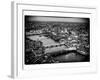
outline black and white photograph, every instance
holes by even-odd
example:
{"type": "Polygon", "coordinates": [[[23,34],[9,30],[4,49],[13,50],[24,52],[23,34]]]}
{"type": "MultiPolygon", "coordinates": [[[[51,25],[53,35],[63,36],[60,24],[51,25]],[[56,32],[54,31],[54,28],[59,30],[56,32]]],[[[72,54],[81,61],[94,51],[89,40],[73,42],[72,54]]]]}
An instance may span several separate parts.
{"type": "Polygon", "coordinates": [[[26,65],[35,64],[44,64],[61,63],[66,63],[83,62],[89,62],[90,60],[90,20],[89,18],[75,17],[67,17],[49,16],[40,16],[24,15],[24,51],[25,57],[24,61],[26,65]]]}
{"type": "Polygon", "coordinates": [[[99,28],[97,28],[97,12],[96,14],[97,9],[95,7],[83,6],[75,5],[77,6],[71,5],[58,5],[60,4],[55,5],[51,4],[52,5],[46,4],[42,4],[28,3],[14,2],[12,3],[11,24],[11,51],[12,49],[11,56],[11,76],[14,78],[22,78],[45,77],[49,77],[63,75],[67,76],[67,74],[74,74],[93,73],[97,71],[97,54],[99,49],[97,40],[100,41],[98,40],[98,36],[97,29],[100,33],[99,28]]]}

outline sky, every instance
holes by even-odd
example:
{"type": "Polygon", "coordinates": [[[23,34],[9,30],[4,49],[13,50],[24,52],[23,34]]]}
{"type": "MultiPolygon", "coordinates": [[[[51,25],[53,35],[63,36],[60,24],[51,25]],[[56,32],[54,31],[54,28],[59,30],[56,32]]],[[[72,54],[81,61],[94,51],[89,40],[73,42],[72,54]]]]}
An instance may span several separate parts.
{"type": "Polygon", "coordinates": [[[26,19],[29,21],[37,21],[48,22],[52,22],[50,21],[55,22],[76,22],[83,23],[87,23],[89,19],[88,18],[84,18],[72,17],[57,17],[43,16],[26,16],[26,19]]]}

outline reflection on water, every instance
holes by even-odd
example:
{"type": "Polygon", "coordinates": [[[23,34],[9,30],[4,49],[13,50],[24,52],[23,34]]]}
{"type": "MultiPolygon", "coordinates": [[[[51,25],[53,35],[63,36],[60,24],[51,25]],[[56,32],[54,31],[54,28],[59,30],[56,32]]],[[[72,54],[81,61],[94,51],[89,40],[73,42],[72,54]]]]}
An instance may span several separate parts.
{"type": "Polygon", "coordinates": [[[77,18],[75,17],[71,18],[65,17],[67,18],[57,17],[45,17],[25,16],[25,64],[36,64],[53,63],[71,62],[83,62],[87,61],[88,63],[90,60],[90,45],[89,38],[90,34],[89,33],[90,25],[89,18],[77,18]]]}
{"type": "Polygon", "coordinates": [[[63,62],[67,62],[74,61],[72,62],[81,61],[84,59],[85,59],[85,57],[81,55],[76,55],[76,53],[69,53],[71,54],[67,54],[55,57],[55,61],[56,60],[63,62]]]}
{"type": "MultiPolygon", "coordinates": [[[[32,64],[37,64],[44,63],[42,64],[46,63],[48,63],[50,62],[48,61],[52,61],[49,63],[56,63],[57,61],[57,63],[60,62],[76,62],[85,61],[89,61],[89,55],[84,56],[84,55],[78,52],[77,52],[76,48],[66,48],[66,46],[64,45],[60,46],[47,48],[45,50],[45,56],[43,53],[43,57],[41,56],[42,57],[37,57],[36,60],[34,55],[32,59],[31,57],[32,61],[33,59],[32,64]]],[[[44,36],[43,35],[39,36],[41,35],[33,35],[35,36],[31,36],[27,37],[31,40],[36,41],[41,41],[42,42],[44,47],[55,45],[60,45],[60,43],[56,42],[52,39],[44,36]]],[[[34,53],[33,51],[32,55],[34,53]]],[[[30,54],[29,52],[28,56],[30,54]]]]}

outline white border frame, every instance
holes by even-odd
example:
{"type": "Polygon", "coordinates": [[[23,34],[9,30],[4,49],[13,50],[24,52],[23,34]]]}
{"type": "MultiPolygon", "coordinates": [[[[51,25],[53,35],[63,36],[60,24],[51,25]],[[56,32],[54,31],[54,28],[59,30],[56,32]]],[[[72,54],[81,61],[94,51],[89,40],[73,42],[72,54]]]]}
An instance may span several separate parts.
{"type": "Polygon", "coordinates": [[[11,57],[12,59],[11,75],[13,78],[24,77],[32,77],[38,76],[36,77],[51,75],[56,75],[77,73],[96,72],[96,52],[95,47],[97,46],[92,44],[95,43],[94,37],[95,37],[96,15],[96,8],[77,7],[65,6],[46,5],[42,5],[32,4],[20,3],[14,2],[12,4],[12,52],[11,57]],[[71,17],[86,17],[90,18],[90,62],[86,62],[82,63],[83,62],[77,63],[65,63],[53,64],[29,65],[28,66],[24,65],[23,60],[24,62],[24,57],[23,59],[24,53],[23,49],[24,41],[24,26],[23,21],[24,17],[23,16],[27,14],[41,16],[54,16],[71,17]]]}

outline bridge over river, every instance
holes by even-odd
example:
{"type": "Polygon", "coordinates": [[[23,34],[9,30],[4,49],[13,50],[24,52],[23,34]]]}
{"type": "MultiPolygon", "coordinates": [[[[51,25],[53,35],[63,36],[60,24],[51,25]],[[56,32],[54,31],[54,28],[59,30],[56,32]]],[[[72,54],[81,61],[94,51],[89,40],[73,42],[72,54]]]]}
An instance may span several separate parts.
{"type": "MultiPolygon", "coordinates": [[[[30,35],[32,36],[27,36],[28,38],[32,40],[36,40],[37,41],[38,40],[42,42],[43,42],[43,46],[45,47],[45,53],[49,53],[51,55],[58,55],[63,53],[64,54],[56,57],[55,56],[55,60],[62,61],[60,62],[64,61],[63,62],[69,61],[67,62],[72,61],[79,61],[84,60],[86,55],[83,54],[85,53],[79,52],[77,51],[75,47],[68,48],[67,45],[63,44],[65,43],[62,44],[54,41],[54,40],[43,35],[30,35]],[[69,52],[70,51],[72,52],[69,52]]],[[[38,60],[37,58],[36,61],[38,60]]]]}
{"type": "Polygon", "coordinates": [[[29,36],[28,38],[32,40],[36,40],[37,41],[38,40],[42,42],[43,42],[43,46],[47,49],[45,50],[47,54],[48,53],[64,50],[76,50],[76,48],[74,47],[70,48],[66,48],[68,47],[64,45],[66,44],[63,44],[56,42],[52,39],[47,37],[38,35],[33,35],[35,36],[29,36]]]}

